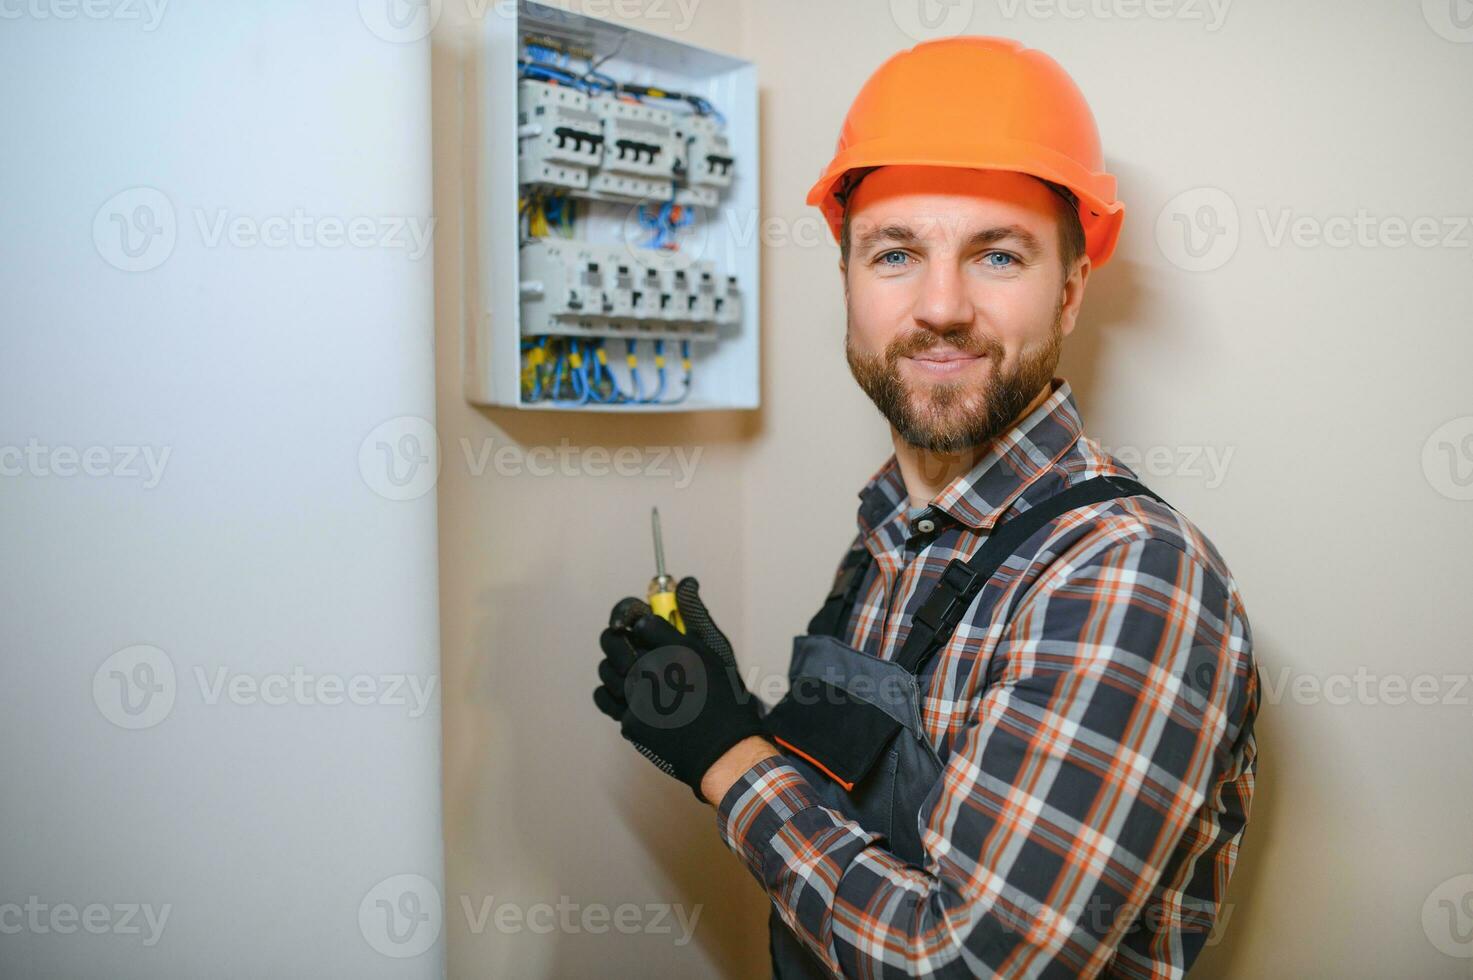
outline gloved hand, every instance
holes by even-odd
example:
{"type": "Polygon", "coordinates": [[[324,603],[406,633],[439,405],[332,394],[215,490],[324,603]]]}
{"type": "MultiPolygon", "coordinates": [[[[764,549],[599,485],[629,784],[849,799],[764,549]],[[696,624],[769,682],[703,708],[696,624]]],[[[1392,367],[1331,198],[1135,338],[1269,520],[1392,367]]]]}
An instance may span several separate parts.
{"type": "Polygon", "coordinates": [[[707,802],[699,791],[703,775],[726,751],[746,737],[765,733],[758,700],[748,692],[738,673],[729,641],[715,625],[699,596],[699,582],[689,575],[676,585],[676,603],[687,631],[683,634],[657,615],[641,600],[629,597],[616,604],[599,641],[605,655],[598,668],[601,685],[593,691],[596,707],[620,723],[622,735],[659,768],[690,786],[697,799],[707,802]]]}

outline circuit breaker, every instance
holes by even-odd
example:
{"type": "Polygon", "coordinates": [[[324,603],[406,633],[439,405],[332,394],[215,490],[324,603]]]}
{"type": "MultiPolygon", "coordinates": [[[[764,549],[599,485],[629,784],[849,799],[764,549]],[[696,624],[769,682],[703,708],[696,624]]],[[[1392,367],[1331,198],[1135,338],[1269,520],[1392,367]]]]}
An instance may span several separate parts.
{"type": "Polygon", "coordinates": [[[466,393],[473,402],[524,409],[603,411],[652,411],[753,408],[759,403],[756,69],[749,61],[525,0],[510,15],[486,18],[479,97],[482,103],[475,200],[478,262],[463,346],[466,393]]]}

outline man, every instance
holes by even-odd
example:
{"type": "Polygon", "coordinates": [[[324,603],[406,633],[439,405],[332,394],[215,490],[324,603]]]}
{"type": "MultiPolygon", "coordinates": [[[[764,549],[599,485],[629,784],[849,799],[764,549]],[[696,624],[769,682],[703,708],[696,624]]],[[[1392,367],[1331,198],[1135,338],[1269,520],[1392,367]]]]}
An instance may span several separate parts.
{"type": "Polygon", "coordinates": [[[868,80],[847,116],[834,160],[811,193],[839,239],[848,321],[846,352],[853,375],[890,424],[895,453],[861,491],[857,537],[822,608],[795,644],[789,695],[768,713],[744,690],[728,645],[688,578],[676,589],[684,632],[627,598],[612,614],[595,700],[645,755],[717,808],[720,833],[772,897],[771,953],[776,976],[1180,976],[1194,961],[1220,911],[1253,793],[1258,682],[1247,615],[1228,566],[1203,534],[1085,436],[1068,382],[1053,377],[1063,340],[1075,330],[1089,275],[1111,257],[1123,216],[1088,107],[1070,78],[1049,57],[1000,38],[960,37],[921,44],[890,59],[868,80]]]}

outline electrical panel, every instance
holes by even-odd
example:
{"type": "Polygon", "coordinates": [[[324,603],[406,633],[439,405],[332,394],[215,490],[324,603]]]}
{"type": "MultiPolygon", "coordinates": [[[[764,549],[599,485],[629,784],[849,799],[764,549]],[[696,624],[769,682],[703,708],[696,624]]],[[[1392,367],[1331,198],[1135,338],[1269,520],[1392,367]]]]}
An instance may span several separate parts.
{"type": "Polygon", "coordinates": [[[755,408],[759,401],[756,68],[748,61],[527,0],[484,22],[474,209],[479,240],[466,252],[477,257],[463,336],[463,363],[467,398],[477,403],[530,410],[655,411],[755,408]]]}

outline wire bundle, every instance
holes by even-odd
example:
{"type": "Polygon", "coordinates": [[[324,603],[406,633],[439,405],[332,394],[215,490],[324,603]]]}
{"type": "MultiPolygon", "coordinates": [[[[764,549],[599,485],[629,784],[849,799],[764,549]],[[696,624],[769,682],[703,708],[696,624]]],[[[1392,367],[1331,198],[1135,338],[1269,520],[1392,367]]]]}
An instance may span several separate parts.
{"type": "Polygon", "coordinates": [[[572,68],[573,54],[547,45],[528,41],[523,47],[526,57],[519,61],[519,73],[521,77],[571,86],[589,94],[607,93],[640,102],[653,99],[684,105],[698,115],[711,116],[724,125],[725,117],[703,96],[634,83],[619,82],[597,69],[618,50],[597,61],[587,58],[588,68],[580,73],[572,68]]]}
{"type": "Polygon", "coordinates": [[[544,335],[522,341],[521,391],[523,402],[547,401],[559,405],[613,404],[670,405],[682,403],[689,397],[692,377],[689,340],[679,340],[683,376],[678,395],[667,396],[667,372],[664,339],[653,340],[655,380],[653,391],[645,394],[635,340],[626,340],[626,362],[629,374],[629,391],[609,368],[605,337],[584,338],[544,335]]]}

